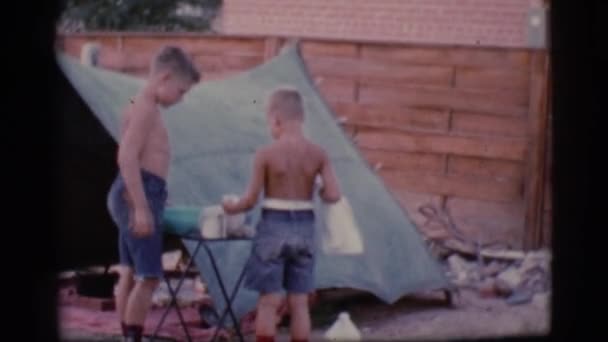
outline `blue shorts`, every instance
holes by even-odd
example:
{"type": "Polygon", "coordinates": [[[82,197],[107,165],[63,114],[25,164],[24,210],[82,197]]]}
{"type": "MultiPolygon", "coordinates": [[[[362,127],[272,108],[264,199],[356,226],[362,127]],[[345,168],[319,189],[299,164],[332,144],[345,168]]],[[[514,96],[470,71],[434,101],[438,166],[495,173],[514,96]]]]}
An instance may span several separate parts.
{"type": "Polygon", "coordinates": [[[314,289],[314,273],[315,259],[314,240],[315,216],[313,210],[290,211],[263,209],[261,219],[256,228],[256,235],[253,240],[252,250],[247,267],[244,286],[249,289],[265,294],[287,291],[288,293],[301,294],[311,293],[314,289]]]}
{"type": "Polygon", "coordinates": [[[163,276],[162,261],[163,241],[162,224],[163,213],[167,197],[166,183],[164,179],[142,169],[141,174],[144,191],[154,221],[153,234],[147,237],[141,238],[134,236],[129,225],[129,217],[131,210],[127,200],[125,183],[120,173],[112,185],[107,198],[107,204],[110,215],[117,226],[119,234],[118,245],[120,264],[134,269],[135,275],[140,278],[159,278],[163,276]]]}

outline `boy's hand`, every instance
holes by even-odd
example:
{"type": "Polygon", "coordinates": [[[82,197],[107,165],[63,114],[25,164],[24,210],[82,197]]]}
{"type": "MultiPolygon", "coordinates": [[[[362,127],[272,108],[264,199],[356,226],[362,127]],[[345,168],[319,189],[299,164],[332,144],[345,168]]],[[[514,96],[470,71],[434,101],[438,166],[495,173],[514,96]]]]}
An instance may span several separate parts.
{"type": "Polygon", "coordinates": [[[238,199],[235,199],[231,197],[222,199],[222,207],[224,211],[228,214],[232,214],[236,212],[237,210],[238,199]]]}
{"type": "Polygon", "coordinates": [[[153,220],[150,212],[148,208],[135,209],[133,217],[134,221],[132,221],[130,225],[132,228],[133,233],[136,237],[143,238],[152,235],[153,231],[153,220]]]}

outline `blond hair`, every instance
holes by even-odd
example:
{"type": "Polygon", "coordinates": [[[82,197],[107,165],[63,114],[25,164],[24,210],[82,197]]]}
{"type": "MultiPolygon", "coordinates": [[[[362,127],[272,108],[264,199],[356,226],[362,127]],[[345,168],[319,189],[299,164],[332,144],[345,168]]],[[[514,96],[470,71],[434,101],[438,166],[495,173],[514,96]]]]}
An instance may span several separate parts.
{"type": "Polygon", "coordinates": [[[181,48],[169,45],[161,48],[155,56],[153,60],[151,68],[153,73],[157,73],[158,71],[167,69],[171,71],[187,78],[191,81],[195,83],[200,80],[200,74],[193,62],[181,48]]]}
{"type": "Polygon", "coordinates": [[[301,96],[299,92],[296,88],[288,86],[281,86],[283,87],[276,88],[270,95],[267,102],[267,111],[272,115],[277,115],[283,119],[292,120],[303,120],[304,116],[304,110],[301,96]]]}

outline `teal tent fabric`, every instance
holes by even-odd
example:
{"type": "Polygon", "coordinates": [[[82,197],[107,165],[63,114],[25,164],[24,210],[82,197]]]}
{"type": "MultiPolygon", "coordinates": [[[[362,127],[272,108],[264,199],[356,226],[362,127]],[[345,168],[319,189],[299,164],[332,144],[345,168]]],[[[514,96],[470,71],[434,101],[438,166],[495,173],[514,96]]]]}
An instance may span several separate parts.
{"type": "MultiPolygon", "coordinates": [[[[296,87],[303,95],[306,112],[305,131],[309,138],[326,149],[333,163],[343,191],[350,201],[364,241],[364,253],[356,256],[324,255],[319,248],[315,285],[318,289],[347,287],[369,291],[388,303],[392,303],[404,295],[420,291],[448,288],[448,282],[438,264],[431,256],[417,230],[379,178],[369,167],[335,121],[334,116],[311,80],[296,47],[291,47],[273,59],[258,67],[223,80],[203,82],[191,90],[180,103],[166,110],[164,115],[169,131],[173,158],[168,183],[170,208],[185,208],[183,221],[189,221],[194,228],[198,208],[219,203],[222,194],[243,192],[249,180],[253,155],[256,148],[271,141],[265,122],[264,100],[273,88],[286,84],[296,87]]],[[[121,74],[84,65],[59,52],[58,61],[62,70],[108,132],[116,139],[119,131],[119,118],[123,108],[143,84],[143,80],[121,74]]],[[[210,245],[216,255],[227,287],[231,289],[250,252],[250,241],[236,242],[215,242],[210,245]]],[[[224,303],[205,253],[199,253],[195,263],[206,281],[215,304],[220,310],[224,308],[224,303]]],[[[236,314],[240,317],[255,307],[257,294],[242,288],[235,302],[236,314]]],[[[174,221],[179,221],[179,210],[168,210],[174,221]]],[[[185,247],[192,253],[195,244],[184,240],[185,247]]],[[[252,220],[258,220],[259,207],[251,212],[252,220]]],[[[317,220],[318,230],[324,229],[322,220],[317,220]]]]}

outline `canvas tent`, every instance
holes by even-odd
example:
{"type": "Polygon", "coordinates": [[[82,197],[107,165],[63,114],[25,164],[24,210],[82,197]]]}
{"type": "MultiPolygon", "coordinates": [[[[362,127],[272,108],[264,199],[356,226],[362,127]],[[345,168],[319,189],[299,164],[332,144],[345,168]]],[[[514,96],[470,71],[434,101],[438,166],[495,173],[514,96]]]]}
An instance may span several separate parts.
{"type": "MultiPolygon", "coordinates": [[[[278,86],[288,84],[297,88],[303,95],[306,112],[305,132],[312,140],[326,149],[333,163],[343,191],[350,201],[364,241],[364,251],[361,255],[349,256],[326,255],[319,249],[316,273],[316,285],[317,289],[343,287],[366,290],[390,304],[406,294],[425,290],[448,288],[448,282],[439,266],[429,253],[419,233],[379,178],[369,167],[336,123],[334,116],[312,83],[296,47],[291,47],[275,58],[256,68],[224,80],[203,82],[186,95],[182,102],[168,109],[164,117],[168,126],[172,151],[172,163],[168,181],[170,206],[199,208],[203,206],[217,204],[225,193],[242,193],[249,179],[252,157],[257,147],[269,142],[263,107],[264,101],[270,90],[278,86]]],[[[112,138],[117,139],[120,111],[143,84],[141,79],[81,64],[68,56],[58,53],[58,62],[65,75],[112,138]]],[[[248,256],[251,243],[243,242],[213,243],[212,248],[220,264],[225,283],[231,288],[248,256]]],[[[196,265],[207,282],[210,293],[219,310],[223,308],[219,287],[212,275],[211,266],[203,252],[196,258],[196,265]]],[[[242,288],[235,302],[236,315],[240,317],[254,308],[257,294],[242,288]]],[[[184,240],[185,247],[191,252],[195,245],[184,240]]],[[[257,220],[259,207],[252,211],[252,220],[257,220]]],[[[317,220],[319,232],[323,229],[323,220],[317,220]]]]}

